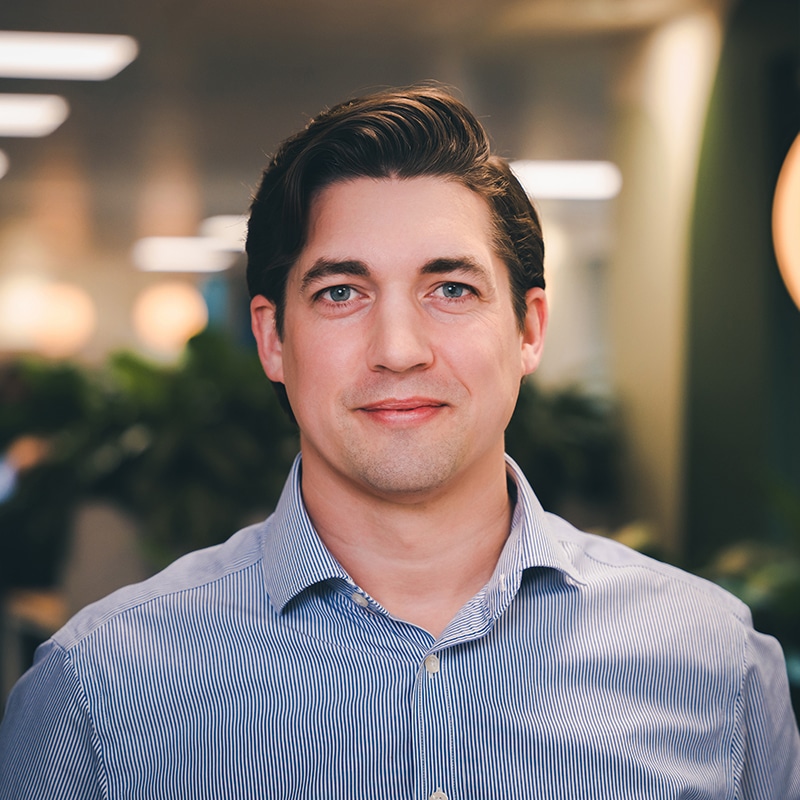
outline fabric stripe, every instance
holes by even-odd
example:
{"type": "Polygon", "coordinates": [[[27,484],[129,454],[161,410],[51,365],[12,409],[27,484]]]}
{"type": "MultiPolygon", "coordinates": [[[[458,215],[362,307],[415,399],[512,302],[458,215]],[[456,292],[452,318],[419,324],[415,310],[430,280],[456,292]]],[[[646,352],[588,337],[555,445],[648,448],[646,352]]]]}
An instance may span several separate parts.
{"type": "Polygon", "coordinates": [[[13,691],[0,732],[0,797],[135,800],[162,798],[428,798],[439,789],[450,799],[523,798],[578,800],[582,798],[799,800],[800,796],[800,742],[788,699],[785,665],[777,642],[754,631],[746,607],[718,587],[574,528],[543,510],[514,463],[508,465],[519,492],[512,529],[493,577],[438,638],[392,616],[356,586],[319,540],[301,503],[298,461],[272,518],[239,532],[223,545],[189,555],[149,581],[127,588],[84,610],[38,652],[36,663],[13,691]]]}

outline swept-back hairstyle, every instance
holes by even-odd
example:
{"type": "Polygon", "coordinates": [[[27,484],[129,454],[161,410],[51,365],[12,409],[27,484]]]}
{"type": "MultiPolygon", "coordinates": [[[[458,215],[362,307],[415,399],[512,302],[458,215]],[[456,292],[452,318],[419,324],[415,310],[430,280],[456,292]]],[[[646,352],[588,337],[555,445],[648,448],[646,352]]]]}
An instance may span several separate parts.
{"type": "Polygon", "coordinates": [[[488,203],[493,220],[496,252],[509,269],[515,316],[521,328],[526,314],[525,293],[531,287],[544,287],[543,264],[544,250],[539,218],[530,201],[504,159],[492,155],[486,131],[470,110],[451,94],[436,86],[420,86],[384,91],[343,102],[318,115],[305,128],[285,141],[268,164],[252,203],[246,245],[248,286],[251,297],[262,294],[276,305],[276,332],[283,337],[285,291],[288,274],[306,242],[310,204],[316,192],[337,181],[361,177],[379,178],[437,176],[456,181],[482,196],[488,203]]]}
{"type": "MultiPolygon", "coordinates": [[[[527,195],[511,171],[506,160],[492,155],[486,131],[468,108],[449,93],[436,86],[421,86],[384,91],[343,102],[316,116],[305,128],[282,143],[266,168],[251,206],[246,246],[248,287],[251,297],[262,295],[275,304],[275,322],[278,335],[283,338],[286,284],[288,275],[304,246],[307,237],[310,206],[316,192],[337,181],[361,177],[377,178],[438,176],[456,181],[485,198],[491,211],[496,252],[508,268],[515,316],[521,330],[528,310],[525,297],[528,288],[544,287],[543,263],[544,249],[539,218],[527,195]]],[[[294,421],[284,384],[272,382],[282,406],[294,421]]]]}

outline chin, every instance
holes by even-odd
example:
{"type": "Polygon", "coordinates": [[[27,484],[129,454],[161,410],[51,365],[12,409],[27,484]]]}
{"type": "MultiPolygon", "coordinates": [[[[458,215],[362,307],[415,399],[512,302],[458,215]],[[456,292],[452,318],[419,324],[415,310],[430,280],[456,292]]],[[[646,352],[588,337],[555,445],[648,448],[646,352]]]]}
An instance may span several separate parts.
{"type": "Polygon", "coordinates": [[[435,491],[449,482],[457,472],[463,460],[457,448],[433,448],[429,446],[422,451],[417,448],[406,450],[397,447],[379,454],[359,453],[351,462],[351,467],[362,483],[368,486],[376,493],[387,496],[416,496],[435,491]]]}

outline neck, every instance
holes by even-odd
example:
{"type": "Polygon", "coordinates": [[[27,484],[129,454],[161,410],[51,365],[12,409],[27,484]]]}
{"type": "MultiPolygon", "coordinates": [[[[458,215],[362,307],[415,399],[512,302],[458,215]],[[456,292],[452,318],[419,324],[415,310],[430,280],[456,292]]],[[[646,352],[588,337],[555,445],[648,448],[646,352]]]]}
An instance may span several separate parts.
{"type": "Polygon", "coordinates": [[[462,606],[486,584],[495,568],[510,528],[511,506],[507,489],[505,467],[502,454],[496,468],[464,479],[457,486],[411,498],[380,497],[329,478],[304,460],[302,484],[304,501],[316,529],[325,545],[357,584],[376,600],[392,615],[423,628],[437,638],[462,606]]]}

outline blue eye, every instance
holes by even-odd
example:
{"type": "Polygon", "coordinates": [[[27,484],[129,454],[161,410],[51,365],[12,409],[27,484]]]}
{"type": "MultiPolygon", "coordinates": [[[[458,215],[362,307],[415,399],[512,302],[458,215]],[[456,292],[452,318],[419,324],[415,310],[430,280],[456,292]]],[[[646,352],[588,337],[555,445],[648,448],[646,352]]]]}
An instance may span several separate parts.
{"type": "Polygon", "coordinates": [[[441,286],[444,297],[455,299],[462,297],[466,288],[463,284],[457,283],[448,283],[441,286]]]}
{"type": "Polygon", "coordinates": [[[351,298],[352,292],[351,288],[348,286],[336,286],[325,291],[333,302],[345,302],[351,298]]]}

